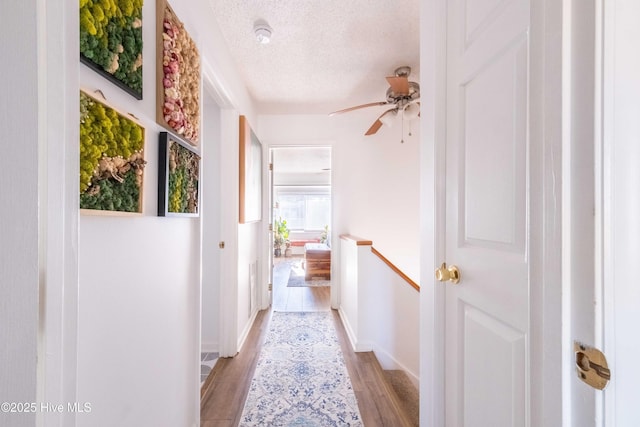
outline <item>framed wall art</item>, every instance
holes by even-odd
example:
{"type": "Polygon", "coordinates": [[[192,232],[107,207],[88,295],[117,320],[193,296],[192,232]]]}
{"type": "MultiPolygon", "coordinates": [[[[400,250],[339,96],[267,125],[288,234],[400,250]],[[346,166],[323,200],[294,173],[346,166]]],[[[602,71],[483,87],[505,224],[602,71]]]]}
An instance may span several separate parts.
{"type": "Polygon", "coordinates": [[[84,214],[127,213],[142,213],[142,206],[144,169],[146,164],[143,153],[145,140],[145,129],[133,118],[121,113],[84,91],[80,91],[80,209],[84,214]]]}
{"type": "Polygon", "coordinates": [[[156,121],[162,126],[185,140],[192,145],[198,145],[200,128],[200,59],[198,49],[181,22],[165,0],[157,0],[157,91],[156,121]]]}
{"type": "Polygon", "coordinates": [[[138,99],[142,99],[143,82],[142,63],[143,42],[142,37],[142,14],[143,0],[80,0],[80,61],[138,99]]]}
{"type": "Polygon", "coordinates": [[[159,132],[159,166],[158,189],[158,216],[199,216],[200,179],[200,157],[189,144],[169,132],[159,132]]]}
{"type": "Polygon", "coordinates": [[[262,145],[251,128],[245,116],[239,116],[239,186],[240,190],[239,197],[239,222],[243,224],[261,220],[262,216],[262,145]]]}

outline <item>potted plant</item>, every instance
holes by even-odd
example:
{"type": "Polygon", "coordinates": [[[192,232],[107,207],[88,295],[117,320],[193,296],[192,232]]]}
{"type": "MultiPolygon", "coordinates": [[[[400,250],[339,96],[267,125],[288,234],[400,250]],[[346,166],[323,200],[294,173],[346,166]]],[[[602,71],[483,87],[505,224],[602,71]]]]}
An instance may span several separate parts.
{"type": "Polygon", "coordinates": [[[281,256],[282,252],[282,246],[286,244],[289,249],[290,243],[288,239],[289,235],[289,230],[287,226],[287,222],[280,217],[280,218],[275,221],[274,232],[274,255],[277,257],[281,256]]]}
{"type": "Polygon", "coordinates": [[[284,241],[283,236],[276,232],[274,235],[274,254],[277,258],[281,256],[281,248],[284,243],[284,241]]]}
{"type": "Polygon", "coordinates": [[[328,244],[329,230],[329,226],[327,225],[326,224],[320,236],[320,243],[328,244]]]}

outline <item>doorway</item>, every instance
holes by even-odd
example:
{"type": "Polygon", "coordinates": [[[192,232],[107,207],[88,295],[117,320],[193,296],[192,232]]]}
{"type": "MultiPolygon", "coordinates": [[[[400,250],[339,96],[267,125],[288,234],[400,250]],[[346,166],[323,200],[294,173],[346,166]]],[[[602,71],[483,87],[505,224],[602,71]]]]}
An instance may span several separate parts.
{"type": "Polygon", "coordinates": [[[270,156],[272,166],[271,193],[272,224],[273,230],[270,248],[272,260],[271,281],[273,285],[272,300],[272,309],[276,311],[309,311],[328,310],[330,306],[331,268],[331,147],[277,147],[271,149],[270,156]]]}

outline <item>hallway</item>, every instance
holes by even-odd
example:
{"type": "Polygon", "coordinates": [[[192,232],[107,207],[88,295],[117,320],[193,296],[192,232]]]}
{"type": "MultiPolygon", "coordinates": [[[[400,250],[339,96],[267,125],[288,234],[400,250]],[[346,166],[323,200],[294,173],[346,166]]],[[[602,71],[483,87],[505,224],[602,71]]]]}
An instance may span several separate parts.
{"type": "MultiPolygon", "coordinates": [[[[273,311],[330,311],[330,287],[287,287],[288,274],[281,269],[276,269],[273,282],[274,292],[273,306],[269,309],[259,312],[247,340],[239,353],[233,358],[223,358],[219,359],[203,388],[201,399],[201,427],[230,427],[238,425],[257,362],[273,311]]],[[[363,420],[365,426],[403,426],[397,404],[390,396],[383,378],[383,372],[372,352],[355,353],[348,341],[347,335],[337,311],[332,310],[334,324],[363,420]]],[[[287,259],[276,259],[276,263],[282,265],[287,259]]]]}
{"type": "Polygon", "coordinates": [[[240,352],[233,358],[220,358],[202,389],[204,393],[201,400],[201,427],[224,426],[234,426],[238,424],[268,326],[272,311],[330,311],[330,287],[287,287],[290,265],[301,257],[284,258],[274,258],[273,291],[273,303],[270,310],[263,310],[258,313],[250,334],[240,352]]]}
{"type": "Polygon", "coordinates": [[[271,309],[274,311],[326,311],[330,309],[330,286],[306,287],[287,287],[291,265],[302,262],[302,256],[293,256],[291,257],[282,257],[274,259],[273,279],[273,300],[271,309]]]}

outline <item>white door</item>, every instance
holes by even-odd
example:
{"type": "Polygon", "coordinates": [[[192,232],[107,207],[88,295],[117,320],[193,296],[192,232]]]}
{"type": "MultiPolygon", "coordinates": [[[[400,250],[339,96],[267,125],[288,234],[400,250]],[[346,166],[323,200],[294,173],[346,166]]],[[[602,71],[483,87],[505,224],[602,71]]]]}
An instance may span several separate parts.
{"type": "Polygon", "coordinates": [[[530,28],[530,3],[525,0],[452,0],[447,3],[447,59],[446,212],[445,261],[460,268],[460,284],[446,283],[445,324],[445,414],[447,426],[465,426],[492,427],[529,425],[529,345],[530,335],[529,312],[529,227],[528,218],[529,196],[529,93],[536,89],[530,86],[529,40],[530,28]]]}

